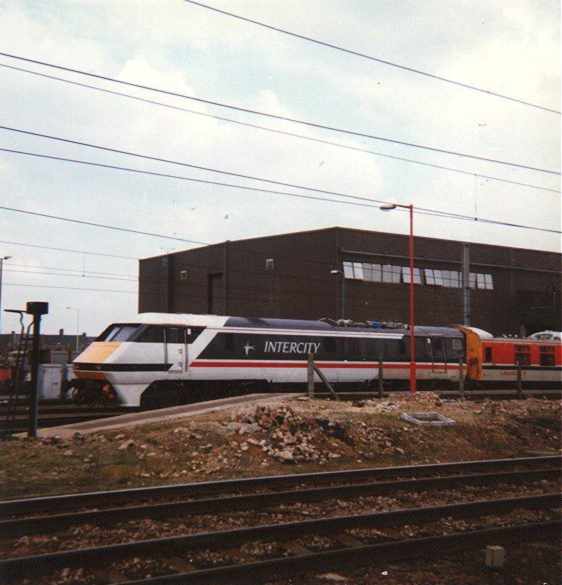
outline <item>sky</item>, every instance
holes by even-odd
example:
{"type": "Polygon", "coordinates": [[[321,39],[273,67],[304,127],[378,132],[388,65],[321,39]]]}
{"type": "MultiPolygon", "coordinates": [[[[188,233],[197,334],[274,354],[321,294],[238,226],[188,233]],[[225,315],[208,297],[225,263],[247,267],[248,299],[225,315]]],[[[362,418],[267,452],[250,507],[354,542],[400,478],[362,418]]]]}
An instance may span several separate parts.
{"type": "MultiPolygon", "coordinates": [[[[354,136],[267,118],[0,57],[0,125],[211,168],[356,196],[560,231],[561,222],[560,185],[560,115],[451,84],[284,35],[178,0],[72,0],[0,0],[0,51],[204,99],[420,145],[554,171],[548,173],[354,136]],[[160,102],[166,107],[18,71],[6,65],[160,102]],[[326,144],[212,118],[209,114],[343,145],[326,144]],[[428,163],[456,170],[440,169],[416,163],[428,163]]],[[[43,331],[97,334],[111,321],[132,320],[137,311],[138,259],[207,243],[334,226],[407,233],[406,215],[367,207],[258,192],[0,152],[0,257],[9,256],[3,271],[2,308],[22,308],[30,299],[50,302],[43,331]],[[179,240],[122,232],[19,213],[17,209],[170,236],[179,240]]],[[[557,1],[449,0],[377,0],[207,0],[214,7],[396,63],[557,110],[560,105],[560,5],[557,1]]],[[[302,188],[289,188],[0,130],[0,147],[200,179],[306,194],[302,188]]],[[[416,235],[561,252],[560,235],[415,213],[416,235]]],[[[16,318],[4,313],[0,326],[4,333],[17,328],[16,318]]]]}

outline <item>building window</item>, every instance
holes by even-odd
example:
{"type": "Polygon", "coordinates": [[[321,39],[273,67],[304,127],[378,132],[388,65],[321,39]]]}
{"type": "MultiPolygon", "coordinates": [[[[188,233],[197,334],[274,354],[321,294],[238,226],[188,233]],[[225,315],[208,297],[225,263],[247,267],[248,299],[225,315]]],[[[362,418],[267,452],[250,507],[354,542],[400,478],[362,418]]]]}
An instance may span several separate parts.
{"type": "MultiPolygon", "coordinates": [[[[396,284],[400,283],[409,284],[410,280],[410,271],[409,266],[399,266],[388,264],[374,264],[365,262],[345,261],[343,265],[344,278],[373,282],[391,283],[396,284]]],[[[414,267],[414,283],[419,285],[438,286],[449,288],[462,288],[462,273],[458,271],[429,268],[422,269],[414,267]]],[[[470,273],[470,287],[474,289],[494,290],[492,274],[470,273]]]]}
{"type": "Polygon", "coordinates": [[[492,274],[474,273],[470,273],[469,284],[470,284],[470,288],[475,289],[477,288],[481,290],[494,290],[493,279],[492,274]]]}
{"type": "Polygon", "coordinates": [[[425,279],[427,285],[440,286],[449,286],[445,282],[444,275],[449,273],[448,271],[444,271],[437,269],[425,269],[425,279]]]}
{"type": "Polygon", "coordinates": [[[265,270],[269,271],[274,270],[274,258],[266,258],[265,261],[265,270]]]}
{"type": "Polygon", "coordinates": [[[353,262],[353,264],[354,278],[360,280],[364,280],[363,265],[362,263],[358,262],[353,262]]]}
{"type": "MultiPolygon", "coordinates": [[[[409,284],[410,282],[410,268],[408,267],[402,267],[402,281],[409,284]]],[[[414,284],[421,284],[421,278],[420,269],[418,268],[414,268],[414,284]]]]}
{"type": "Polygon", "coordinates": [[[364,276],[366,281],[373,282],[382,282],[382,273],[380,264],[373,264],[363,263],[363,270],[364,276]]]}
{"type": "Polygon", "coordinates": [[[462,284],[462,277],[461,273],[457,271],[441,270],[441,275],[444,287],[455,288],[461,288],[462,284]]]}
{"type": "Polygon", "coordinates": [[[382,282],[387,283],[401,283],[401,275],[402,267],[390,265],[382,265],[382,282]]]}
{"type": "Polygon", "coordinates": [[[354,279],[353,266],[351,262],[344,262],[343,265],[344,273],[344,277],[347,279],[354,279]]]}
{"type": "Polygon", "coordinates": [[[183,281],[187,280],[188,278],[188,271],[186,270],[181,270],[179,273],[179,279],[183,281]]]}

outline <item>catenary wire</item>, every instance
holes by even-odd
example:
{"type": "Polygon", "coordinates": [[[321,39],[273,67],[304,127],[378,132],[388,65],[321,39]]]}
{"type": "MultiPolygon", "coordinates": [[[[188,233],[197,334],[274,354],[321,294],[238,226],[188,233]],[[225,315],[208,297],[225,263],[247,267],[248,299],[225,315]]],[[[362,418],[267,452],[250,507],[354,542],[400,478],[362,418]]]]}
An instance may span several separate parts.
{"type": "Polygon", "coordinates": [[[485,174],[475,171],[466,170],[375,151],[369,149],[287,131],[233,119],[215,114],[207,113],[138,96],[67,79],[18,67],[0,63],[0,67],[14,70],[84,88],[162,107],[191,114],[226,122],[267,132],[357,152],[361,152],[375,156],[441,170],[524,187],[551,192],[559,194],[561,190],[508,179],[485,174]]]}
{"type": "Polygon", "coordinates": [[[14,266],[22,268],[27,268],[45,270],[52,270],[64,272],[74,272],[81,273],[78,275],[87,274],[107,276],[128,277],[137,281],[137,277],[136,275],[120,273],[96,271],[84,269],[80,267],[72,268],[38,265],[24,264],[16,262],[10,261],[9,266],[12,267],[14,266]]]}
{"type": "Polygon", "coordinates": [[[99,280],[111,280],[115,281],[138,282],[136,279],[107,276],[97,276],[89,274],[73,274],[49,271],[31,270],[25,270],[13,269],[4,269],[5,272],[22,273],[36,275],[56,276],[60,278],[64,277],[69,278],[78,278],[82,279],[85,278],[99,280]]]}
{"type": "Polygon", "coordinates": [[[207,242],[196,241],[169,235],[149,232],[116,226],[112,226],[105,224],[83,220],[69,218],[37,212],[4,206],[0,206],[2,210],[14,212],[56,220],[94,227],[146,236],[179,241],[190,243],[207,244],[207,242]]]}
{"type": "MultiPolygon", "coordinates": [[[[91,292],[118,293],[134,294],[138,296],[138,291],[132,291],[112,289],[102,289],[83,287],[68,287],[64,286],[21,283],[3,283],[8,286],[31,288],[48,288],[69,290],[91,292]]],[[[240,294],[229,291],[229,300],[241,302],[251,302],[255,301],[255,294],[240,294]]],[[[333,300],[334,298],[332,293],[328,292],[313,292],[307,291],[306,296],[308,298],[327,299],[333,300]]],[[[303,294],[301,289],[290,292],[292,294],[303,294]]],[[[204,289],[203,288],[202,284],[198,288],[204,289]]]]}
{"type": "Polygon", "coordinates": [[[561,114],[559,110],[541,105],[486,89],[470,84],[458,81],[415,68],[370,55],[332,43],[297,33],[253,19],[246,17],[224,10],[193,0],[183,0],[187,3],[246,22],[280,33],[322,46],[385,65],[440,81],[491,96],[552,113],[561,114]]]}
{"type": "Polygon", "coordinates": [[[217,101],[188,95],[168,90],[159,89],[154,87],[122,80],[103,75],[91,73],[85,71],[64,66],[56,65],[35,59],[27,58],[4,52],[0,52],[0,56],[16,59],[104,80],[125,85],[211,105],[230,109],[241,112],[275,119],[338,133],[381,141],[407,147],[415,148],[448,155],[465,158],[549,174],[560,175],[560,171],[537,167],[527,164],[514,162],[455,151],[443,148],[424,145],[343,128],[261,111],[217,101]]]}
{"type": "MultiPolygon", "coordinates": [[[[0,147],[0,151],[15,154],[65,162],[128,172],[200,183],[257,192],[288,196],[304,199],[323,201],[353,205],[364,207],[377,207],[354,201],[343,201],[316,196],[288,192],[222,182],[210,180],[145,170],[109,164],[44,154],[5,148],[0,147]]],[[[344,197],[372,202],[386,203],[385,201],[356,196],[342,194],[341,196],[344,197]]],[[[207,245],[211,242],[195,242],[207,245]]],[[[331,193],[329,191],[317,190],[321,192],[331,193]]]]}
{"type": "MultiPolygon", "coordinates": [[[[190,181],[252,191],[326,202],[379,209],[379,206],[355,201],[345,201],[308,195],[270,190],[259,188],[180,176],[119,166],[68,158],[4,148],[0,148],[0,151],[29,156],[110,169],[190,181]]],[[[491,219],[479,218],[479,217],[418,207],[415,207],[417,214],[434,216],[452,219],[485,223],[535,231],[560,234],[562,231],[491,219]]],[[[0,209],[35,215],[42,215],[51,219],[58,219],[57,217],[24,210],[0,206],[0,209]]],[[[387,204],[387,201],[372,199],[356,196],[342,194],[343,197],[387,204]]],[[[196,242],[170,236],[161,236],[169,239],[173,239],[209,245],[209,242],[196,242]]],[[[121,231],[130,231],[144,235],[151,235],[155,237],[161,237],[157,234],[139,232],[135,230],[124,229],[121,231]]],[[[79,223],[95,225],[95,223],[75,220],[79,223]]],[[[75,221],[64,217],[63,221],[75,221]]],[[[115,226],[107,229],[120,229],[115,226]]],[[[399,207],[398,211],[407,211],[399,207]]],[[[104,227],[101,223],[98,227],[104,227]]]]}
{"type": "MultiPolygon", "coordinates": [[[[186,162],[148,155],[111,147],[98,145],[84,141],[80,141],[18,128],[0,125],[0,129],[12,132],[80,146],[127,156],[158,162],[195,169],[201,171],[210,172],[287,187],[291,188],[340,197],[347,199],[385,204],[387,201],[347,194],[341,192],[300,185],[277,180],[204,166],[186,162]]],[[[443,214],[466,218],[466,215],[452,213],[419,206],[416,210],[431,213],[443,214]]],[[[291,196],[287,192],[263,190],[270,193],[291,196]]],[[[210,182],[221,186],[232,187],[232,184],[210,182]]],[[[184,178],[186,180],[207,182],[201,179],[184,178]]],[[[243,188],[238,185],[234,188],[243,188]]],[[[303,194],[298,196],[306,198],[303,194]]],[[[307,197],[311,199],[318,199],[313,197],[307,197]]],[[[18,154],[24,154],[20,150],[18,154]]]]}
{"type": "Polygon", "coordinates": [[[128,260],[132,260],[139,261],[138,257],[125,256],[113,254],[66,248],[27,243],[8,240],[0,240],[0,244],[19,246],[61,252],[74,253],[84,255],[90,255],[110,258],[128,260]]]}
{"type": "Polygon", "coordinates": [[[137,291],[120,290],[112,289],[99,289],[95,288],[73,287],[62,286],[52,285],[39,285],[35,284],[23,283],[3,282],[3,286],[14,286],[30,288],[48,288],[70,290],[77,290],[95,292],[119,293],[132,294],[138,295],[137,291]]]}

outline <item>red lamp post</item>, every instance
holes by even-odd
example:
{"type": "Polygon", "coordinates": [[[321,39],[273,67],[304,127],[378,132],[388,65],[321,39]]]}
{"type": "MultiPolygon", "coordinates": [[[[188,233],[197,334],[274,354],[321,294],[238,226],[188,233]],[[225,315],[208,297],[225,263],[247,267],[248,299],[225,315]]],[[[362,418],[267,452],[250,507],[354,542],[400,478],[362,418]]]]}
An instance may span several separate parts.
{"type": "Polygon", "coordinates": [[[380,206],[380,210],[387,211],[399,208],[403,208],[409,210],[409,269],[410,275],[409,298],[409,319],[410,341],[410,393],[415,394],[417,387],[416,382],[415,337],[414,333],[415,329],[415,305],[414,270],[414,244],[413,221],[414,207],[412,204],[408,205],[400,204],[387,204],[380,206]]]}

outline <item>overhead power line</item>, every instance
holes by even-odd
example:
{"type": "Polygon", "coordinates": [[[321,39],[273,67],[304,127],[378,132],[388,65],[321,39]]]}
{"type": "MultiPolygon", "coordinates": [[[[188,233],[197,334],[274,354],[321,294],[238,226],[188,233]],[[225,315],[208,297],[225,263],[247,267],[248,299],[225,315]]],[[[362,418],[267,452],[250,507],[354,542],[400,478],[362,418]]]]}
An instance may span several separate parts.
{"type": "Polygon", "coordinates": [[[441,170],[514,185],[560,194],[560,190],[480,173],[475,171],[461,169],[375,151],[360,147],[287,131],[264,126],[187,108],[129,94],[63,78],[18,67],[0,63],[0,67],[17,71],[87,89],[170,109],[255,129],[271,133],[352,151],[365,153],[375,156],[441,170]]]}
{"type": "MultiPolygon", "coordinates": [[[[234,177],[258,181],[281,186],[359,201],[364,201],[370,204],[374,202],[383,204],[388,202],[374,198],[358,196],[340,192],[295,184],[274,179],[261,177],[199,165],[192,163],[148,155],[111,147],[40,133],[33,131],[0,125],[0,129],[4,130],[94,149],[137,158],[191,168],[202,171],[216,173],[234,177]]],[[[289,193],[285,191],[268,190],[260,188],[250,187],[187,177],[183,177],[150,171],[138,171],[145,173],[160,176],[227,187],[309,199],[316,200],[320,198],[299,194],[289,193]]],[[[472,217],[419,206],[417,210],[431,214],[447,215],[473,219],[472,217]]],[[[84,164],[88,164],[132,172],[137,172],[126,167],[81,161],[84,164]]],[[[78,163],[77,159],[70,159],[63,157],[56,157],[49,155],[36,155],[55,159],[78,163]]],[[[0,148],[2,150],[20,154],[32,154],[18,151],[0,148]]],[[[334,202],[334,200],[321,198],[319,199],[334,202]]]]}
{"type": "Polygon", "coordinates": [[[77,274],[65,272],[60,272],[49,270],[22,270],[9,268],[4,270],[7,272],[20,273],[43,276],[56,276],[56,277],[88,279],[101,280],[123,281],[130,282],[138,282],[137,279],[108,276],[97,276],[85,273],[83,274],[77,274]]]}
{"type": "Polygon", "coordinates": [[[138,277],[136,275],[123,273],[107,272],[88,270],[80,267],[72,268],[66,268],[58,266],[33,265],[29,264],[15,262],[11,260],[9,264],[10,268],[14,266],[27,269],[32,269],[43,270],[78,273],[77,276],[97,275],[101,276],[105,276],[128,277],[128,278],[136,281],[138,277]]]}
{"type": "Polygon", "coordinates": [[[314,128],[366,138],[408,147],[426,150],[439,153],[517,168],[550,174],[559,175],[560,171],[541,168],[526,164],[513,162],[460,152],[447,149],[414,143],[402,140],[379,136],[365,132],[352,130],[270,113],[198,97],[188,95],[168,90],[159,89],[154,87],[122,80],[60,65],[56,65],[42,61],[18,56],[10,53],[0,52],[0,56],[16,59],[62,70],[137,88],[207,104],[230,109],[246,113],[294,123],[314,128]]]}
{"type": "Polygon", "coordinates": [[[75,249],[42,245],[6,240],[0,240],[0,244],[4,244],[18,246],[62,252],[74,253],[84,255],[89,255],[120,259],[137,261],[140,258],[106,253],[88,251],[75,249]]]}
{"type": "MultiPolygon", "coordinates": [[[[339,192],[304,186],[274,179],[262,177],[200,165],[183,161],[179,161],[171,159],[138,153],[112,147],[99,145],[92,143],[50,135],[28,130],[0,125],[0,130],[8,131],[75,145],[132,157],[189,168],[201,171],[210,172],[245,179],[309,191],[325,194],[334,195],[345,198],[364,200],[370,202],[374,202],[384,203],[384,201],[370,198],[363,198],[346,194],[339,192]]],[[[278,194],[288,194],[285,192],[275,192],[278,194]]]]}
{"type": "MultiPolygon", "coordinates": [[[[227,183],[142,170],[119,166],[54,156],[4,148],[0,148],[0,151],[46,159],[122,171],[189,181],[251,191],[333,203],[378,209],[378,205],[371,203],[388,204],[387,201],[315,189],[317,191],[334,194],[338,196],[358,201],[341,200],[324,197],[287,192],[227,183]]],[[[558,234],[562,233],[562,231],[491,219],[481,218],[474,216],[420,207],[416,207],[416,213],[420,215],[427,215],[445,218],[498,225],[508,227],[558,234]]],[[[0,206],[4,210],[41,216],[51,219],[58,219],[65,221],[145,235],[209,245],[209,242],[196,242],[175,237],[156,234],[90,222],[55,216],[8,207],[0,206]]],[[[302,189],[313,189],[308,187],[302,187],[302,189]]]]}
{"type": "Polygon", "coordinates": [[[562,113],[555,109],[503,94],[463,82],[458,81],[415,68],[370,55],[329,42],[314,38],[301,34],[289,31],[285,29],[227,11],[193,0],[185,0],[185,2],[246,22],[283,34],[358,57],[412,73],[481,93],[552,113],[558,114],[562,113]]]}
{"type": "MultiPolygon", "coordinates": [[[[133,173],[160,177],[199,183],[254,192],[265,193],[319,201],[329,201],[329,202],[353,205],[364,207],[377,207],[367,204],[340,200],[282,191],[216,181],[196,178],[138,169],[116,165],[100,163],[95,162],[30,152],[12,149],[0,148],[0,152],[5,152],[45,159],[65,162],[133,173]]],[[[343,194],[338,196],[372,202],[386,203],[385,201],[343,194]]],[[[332,192],[321,190],[316,190],[319,192],[330,193],[332,192]]],[[[312,190],[312,188],[302,187],[305,190],[312,190]]],[[[196,243],[209,244],[209,242],[198,242],[196,243]]]]}
{"type": "Polygon", "coordinates": [[[4,282],[2,286],[13,286],[31,288],[44,288],[59,289],[79,291],[100,292],[111,293],[115,293],[132,294],[136,295],[139,293],[136,291],[110,289],[87,288],[81,287],[73,287],[50,285],[43,285],[24,283],[20,283],[4,282]]]}
{"type": "Polygon", "coordinates": [[[105,229],[123,232],[146,236],[198,244],[207,244],[207,242],[196,241],[169,235],[155,233],[115,226],[94,222],[69,218],[21,209],[4,206],[0,206],[0,209],[7,211],[41,217],[48,219],[50,219],[105,229]]]}

